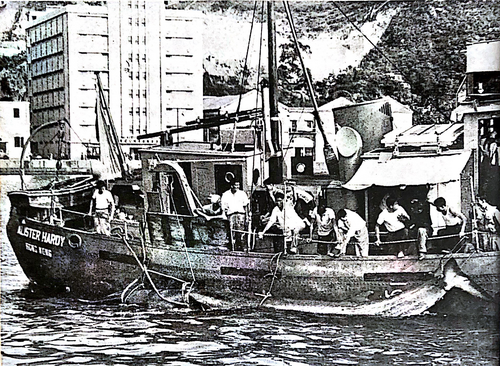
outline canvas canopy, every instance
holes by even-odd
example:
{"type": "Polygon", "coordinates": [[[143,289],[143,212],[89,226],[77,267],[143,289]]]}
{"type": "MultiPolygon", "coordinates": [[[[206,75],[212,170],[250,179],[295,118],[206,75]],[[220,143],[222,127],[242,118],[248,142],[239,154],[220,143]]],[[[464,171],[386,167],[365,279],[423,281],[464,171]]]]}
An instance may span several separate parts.
{"type": "Polygon", "coordinates": [[[364,160],[359,168],[349,182],[342,186],[351,190],[359,190],[368,188],[371,186],[382,186],[387,187],[405,185],[419,185],[443,183],[460,180],[460,174],[463,170],[470,156],[470,152],[463,152],[458,154],[448,155],[435,155],[427,157],[398,157],[387,159],[368,159],[364,160]]]}

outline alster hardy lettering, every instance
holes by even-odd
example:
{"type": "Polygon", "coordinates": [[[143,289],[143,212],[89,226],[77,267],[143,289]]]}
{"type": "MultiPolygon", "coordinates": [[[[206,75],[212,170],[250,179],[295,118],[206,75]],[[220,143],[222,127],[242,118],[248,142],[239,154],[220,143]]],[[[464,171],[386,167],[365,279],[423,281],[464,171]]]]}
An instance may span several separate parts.
{"type": "Polygon", "coordinates": [[[57,234],[41,231],[36,229],[23,226],[19,226],[17,232],[20,235],[30,239],[34,240],[51,245],[56,246],[63,246],[66,237],[57,234]]]}

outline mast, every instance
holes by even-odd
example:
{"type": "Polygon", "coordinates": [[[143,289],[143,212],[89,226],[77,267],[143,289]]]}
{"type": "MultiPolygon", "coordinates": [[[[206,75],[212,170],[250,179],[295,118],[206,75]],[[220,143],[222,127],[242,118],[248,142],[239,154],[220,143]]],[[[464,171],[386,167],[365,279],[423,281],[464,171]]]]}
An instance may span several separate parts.
{"type": "Polygon", "coordinates": [[[272,183],[283,183],[283,163],[281,141],[281,129],[280,129],[277,92],[277,75],[276,28],[274,14],[274,1],[267,1],[267,16],[268,38],[268,68],[269,72],[270,126],[271,140],[274,151],[273,155],[269,159],[269,177],[272,183]]]}
{"type": "Polygon", "coordinates": [[[124,153],[120,143],[119,139],[107,102],[99,72],[96,72],[97,99],[96,104],[97,129],[99,138],[101,160],[107,169],[107,175],[106,179],[112,179],[120,177],[127,178],[131,176],[131,173],[124,153]]]}
{"type": "Polygon", "coordinates": [[[288,1],[284,1],[284,6],[290,26],[298,58],[301,64],[305,79],[307,88],[312,102],[314,110],[313,114],[318,128],[322,136],[324,143],[324,149],[323,149],[328,170],[330,174],[336,180],[340,180],[339,164],[338,159],[335,153],[334,149],[328,141],[320,115],[311,80],[308,73],[299,49],[298,40],[293,20],[288,1]]]}

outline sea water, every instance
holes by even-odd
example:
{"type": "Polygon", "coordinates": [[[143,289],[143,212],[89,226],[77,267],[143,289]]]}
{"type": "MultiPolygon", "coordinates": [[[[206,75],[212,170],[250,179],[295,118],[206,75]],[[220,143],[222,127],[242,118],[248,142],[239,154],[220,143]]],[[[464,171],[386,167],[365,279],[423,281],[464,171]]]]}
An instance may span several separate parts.
{"type": "MultiPolygon", "coordinates": [[[[1,365],[174,365],[179,366],[202,365],[469,365],[499,365],[499,339],[498,318],[457,317],[428,315],[400,318],[388,318],[316,314],[252,307],[220,311],[194,312],[183,310],[167,310],[163,307],[143,307],[135,305],[105,304],[91,304],[60,298],[34,298],[28,295],[26,290],[28,283],[9,245],[5,230],[9,209],[7,191],[19,188],[19,176],[0,176],[1,206],[0,214],[1,262],[1,365]]],[[[30,184],[43,184],[43,178],[31,177],[30,184]]]]}

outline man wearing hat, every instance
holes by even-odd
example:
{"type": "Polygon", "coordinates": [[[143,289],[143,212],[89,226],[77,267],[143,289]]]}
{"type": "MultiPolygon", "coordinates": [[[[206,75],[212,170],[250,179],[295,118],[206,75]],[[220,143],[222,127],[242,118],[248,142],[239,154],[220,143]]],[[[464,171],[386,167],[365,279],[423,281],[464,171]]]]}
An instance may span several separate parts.
{"type": "Polygon", "coordinates": [[[94,221],[96,232],[100,234],[110,235],[110,222],[113,218],[115,209],[115,205],[113,196],[110,191],[106,190],[104,181],[100,180],[96,183],[97,190],[93,194],[91,202],[89,211],[89,215],[92,215],[92,211],[95,206],[94,221]]]}

